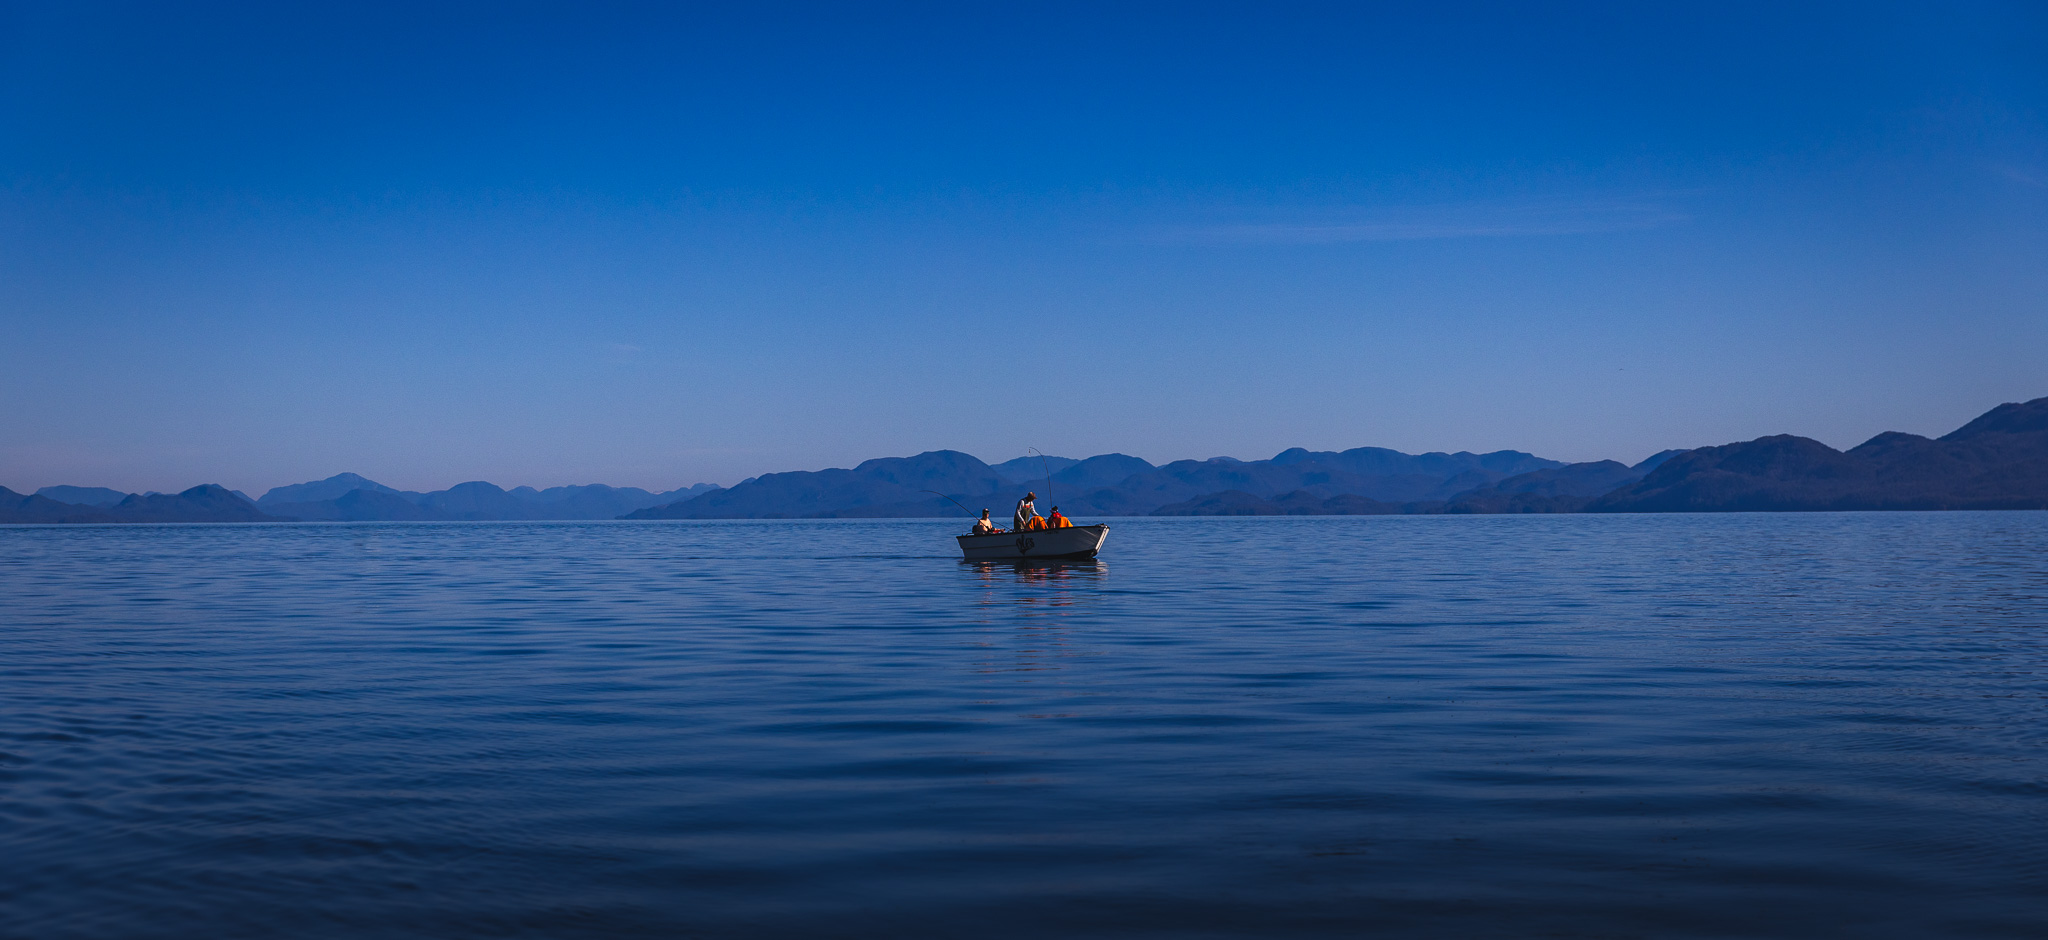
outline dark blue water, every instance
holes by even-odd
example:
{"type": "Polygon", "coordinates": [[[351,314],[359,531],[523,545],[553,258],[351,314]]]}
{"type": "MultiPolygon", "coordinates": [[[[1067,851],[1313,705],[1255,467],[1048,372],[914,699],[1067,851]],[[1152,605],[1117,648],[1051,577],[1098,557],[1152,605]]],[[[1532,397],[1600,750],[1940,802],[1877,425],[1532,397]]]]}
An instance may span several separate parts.
{"type": "Polygon", "coordinates": [[[956,562],[950,522],[854,522],[22,527],[0,529],[0,931],[11,937],[466,937],[885,936],[2038,937],[2048,933],[2048,513],[1122,520],[1100,564],[1038,568],[956,562]]]}

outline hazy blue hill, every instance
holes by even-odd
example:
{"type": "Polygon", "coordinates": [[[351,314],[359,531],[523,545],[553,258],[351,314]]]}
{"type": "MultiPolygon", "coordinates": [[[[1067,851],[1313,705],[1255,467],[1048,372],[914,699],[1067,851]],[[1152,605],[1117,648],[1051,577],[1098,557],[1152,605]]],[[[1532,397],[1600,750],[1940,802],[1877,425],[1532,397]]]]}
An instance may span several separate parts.
{"type": "Polygon", "coordinates": [[[1664,462],[1640,481],[1603,496],[1588,507],[1590,511],[1633,512],[1998,509],[2048,508],[2048,398],[2000,406],[1938,440],[1897,432],[1886,432],[1845,453],[1814,440],[1786,435],[1688,451],[1664,462]]]}
{"type": "Polygon", "coordinates": [[[1006,489],[989,497],[988,505],[997,517],[1006,519],[1014,510],[1015,502],[1028,490],[1039,492],[1041,513],[1056,505],[1069,515],[1108,516],[1146,514],[1161,503],[1155,496],[1142,495],[1112,486],[1157,469],[1146,460],[1121,454],[1104,454],[1082,460],[1054,473],[1050,486],[1042,479],[1013,483],[1006,489]]]}
{"type": "Polygon", "coordinates": [[[1427,514],[1439,511],[1443,503],[1434,501],[1420,501],[1396,504],[1384,502],[1353,494],[1343,494],[1325,497],[1307,490],[1300,490],[1273,498],[1270,502],[1288,514],[1299,515],[1360,515],[1427,514]]]}
{"type": "Polygon", "coordinates": [[[1326,497],[1308,490],[1297,490],[1276,496],[1267,501],[1281,513],[1293,515],[1312,515],[1343,514],[1331,511],[1328,505],[1331,499],[1365,499],[1361,497],[1326,497]]]}
{"type": "Polygon", "coordinates": [[[511,491],[515,494],[532,493],[534,498],[542,502],[565,502],[600,493],[607,497],[639,501],[647,500],[646,505],[652,506],[689,498],[722,488],[718,484],[700,483],[658,493],[635,487],[612,487],[601,484],[559,486],[537,491],[530,487],[518,487],[511,491]]]}
{"type": "Polygon", "coordinates": [[[1117,485],[1128,505],[1145,510],[1211,493],[1236,490],[1266,499],[1302,488],[1326,497],[1345,494],[1358,495],[1385,502],[1404,502],[1439,498],[1499,480],[1507,474],[1472,461],[1420,461],[1411,467],[1433,467],[1442,473],[1363,474],[1350,471],[1349,466],[1386,466],[1384,461],[1336,464],[1316,460],[1246,461],[1213,459],[1205,461],[1178,461],[1130,478],[1117,485]]]}
{"type": "Polygon", "coordinates": [[[1319,464],[1332,470],[1368,477],[1428,476],[1441,480],[1470,471],[1483,471],[1499,475],[1493,479],[1559,466],[1563,463],[1517,451],[1498,451],[1485,454],[1433,452],[1413,455],[1385,448],[1362,447],[1340,452],[1314,452],[1299,448],[1291,448],[1275,456],[1270,462],[1281,465],[1305,463],[1319,464]]]}
{"type": "Polygon", "coordinates": [[[523,486],[509,492],[485,481],[470,481],[448,489],[425,493],[397,490],[350,472],[319,481],[271,489],[258,503],[267,509],[308,519],[360,521],[396,521],[436,519],[478,521],[537,519],[611,519],[627,512],[679,498],[630,487],[612,487],[600,484],[552,487],[542,491],[523,486]],[[372,499],[354,494],[366,492],[392,498],[372,499]]]}
{"type": "Polygon", "coordinates": [[[1575,511],[1598,496],[1641,475],[1614,461],[1571,466],[1518,451],[1411,455],[1383,448],[1362,448],[1341,452],[1313,452],[1295,447],[1266,462],[1178,462],[1135,477],[1118,487],[1125,499],[1122,510],[1174,515],[1243,514],[1383,514],[1387,513],[1575,511]]]}
{"type": "Polygon", "coordinates": [[[1443,511],[1449,513],[1548,513],[1581,511],[1597,497],[1642,478],[1645,473],[1615,461],[1594,461],[1535,471],[1507,478],[1489,486],[1463,492],[1449,499],[1443,511]]]}
{"type": "MultiPolygon", "coordinates": [[[[1063,489],[1053,491],[1052,496],[1041,500],[1041,512],[1058,505],[1069,517],[1092,516],[1123,516],[1146,515],[1161,504],[1156,498],[1136,495],[1124,489],[1110,487],[1074,494],[1063,489]]],[[[997,497],[996,514],[1006,518],[1014,509],[1016,501],[1023,492],[1005,492],[997,497]]]]}
{"type": "Polygon", "coordinates": [[[1376,515],[1428,513],[1437,511],[1442,504],[1428,501],[1397,504],[1384,502],[1353,494],[1342,494],[1326,497],[1308,490],[1299,490],[1273,498],[1269,503],[1287,515],[1376,515]]]}
{"type": "Polygon", "coordinates": [[[1129,503],[1157,506],[1233,489],[1268,499],[1300,488],[1326,498],[1339,495],[1357,495],[1379,502],[1400,504],[1441,499],[1522,473],[1564,465],[1519,451],[1500,451],[1482,455],[1466,452],[1411,455],[1389,449],[1368,447],[1338,452],[1316,452],[1294,447],[1267,461],[1180,461],[1119,483],[1129,503]]]}
{"type": "Polygon", "coordinates": [[[1284,515],[1285,511],[1262,498],[1240,490],[1228,490],[1220,492],[1209,493],[1193,499],[1161,507],[1149,513],[1156,516],[1232,516],[1255,515],[1284,515]]]}
{"type": "MultiPolygon", "coordinates": [[[[1265,498],[1300,489],[1305,489],[1327,496],[1343,493],[1374,495],[1388,483],[1388,478],[1363,476],[1319,462],[1275,463],[1271,461],[1227,461],[1213,459],[1201,462],[1183,461],[1168,464],[1149,474],[1142,474],[1123,484],[1123,488],[1141,492],[1148,488],[1160,497],[1180,497],[1226,489],[1239,489],[1265,498]]],[[[1414,480],[1415,487],[1424,489],[1442,482],[1439,478],[1427,477],[1414,480]]]]}
{"type": "Polygon", "coordinates": [[[1604,460],[1571,464],[1561,467],[1538,471],[1511,477],[1487,488],[1485,492],[1544,496],[1595,497],[1641,478],[1643,472],[1615,461],[1604,460]]]}
{"type": "Polygon", "coordinates": [[[392,493],[358,488],[334,499],[308,503],[273,503],[267,510],[273,514],[308,521],[420,521],[446,518],[438,513],[392,493]]]}
{"type": "Polygon", "coordinates": [[[857,466],[853,472],[862,476],[906,487],[926,488],[954,495],[962,493],[991,492],[1004,488],[999,475],[976,458],[961,452],[943,450],[923,453],[913,457],[872,459],[857,466]]]}
{"type": "Polygon", "coordinates": [[[507,494],[520,504],[519,515],[508,518],[543,519],[613,519],[634,511],[689,497],[688,491],[682,497],[654,493],[635,487],[615,487],[599,484],[590,484],[535,490],[530,487],[517,487],[507,494]]]}
{"type": "Polygon", "coordinates": [[[1475,468],[1457,473],[1414,495],[1397,494],[1384,487],[1375,487],[1367,492],[1376,492],[1389,498],[1430,499],[1445,499],[1458,494],[1489,487],[1507,478],[1500,472],[1479,468],[1475,468]]]}
{"type": "Polygon", "coordinates": [[[1352,494],[1392,503],[1401,503],[1438,497],[1448,492],[1458,492],[1479,486],[1500,478],[1483,471],[1467,471],[1450,479],[1419,475],[1390,475],[1365,477],[1331,474],[1328,483],[1313,482],[1313,478],[1305,478],[1304,483],[1310,488],[1327,495],[1352,494]]]}
{"type": "Polygon", "coordinates": [[[2048,431],[2048,396],[2022,403],[2005,403],[1996,407],[1940,439],[1945,442],[1980,440],[1997,435],[2029,435],[2048,431]]]}
{"type": "Polygon", "coordinates": [[[112,506],[103,507],[59,502],[40,495],[24,496],[0,486],[0,523],[72,523],[255,522],[280,521],[277,517],[262,512],[244,498],[218,485],[206,484],[175,494],[152,493],[127,495],[112,506]]]}
{"type": "Polygon", "coordinates": [[[1118,453],[1112,453],[1091,457],[1056,471],[1051,480],[1056,492],[1084,492],[1117,485],[1136,475],[1153,471],[1157,467],[1142,459],[1118,453]]]}
{"type": "Polygon", "coordinates": [[[1366,496],[1377,501],[1399,503],[1445,499],[1456,494],[1489,485],[1515,475],[1563,466],[1560,462],[1517,451],[1498,451],[1485,454],[1432,452],[1415,456],[1382,448],[1359,448],[1333,454],[1296,454],[1290,463],[1315,465],[1362,478],[1336,488],[1338,492],[1366,496]]]}
{"type": "Polygon", "coordinates": [[[42,495],[39,490],[38,494],[25,495],[0,486],[0,524],[104,523],[118,521],[101,507],[61,502],[42,495]]]}
{"type": "Polygon", "coordinates": [[[1206,460],[1180,460],[1130,477],[1114,488],[1124,496],[1131,507],[1143,511],[1211,494],[1221,495],[1233,491],[1261,498],[1302,487],[1303,473],[1293,468],[1277,466],[1269,463],[1213,459],[1206,460]]]}
{"type": "Polygon", "coordinates": [[[1296,490],[1267,500],[1239,490],[1208,494],[1189,500],[1161,507],[1149,513],[1156,516],[1264,515],[1375,515],[1429,513],[1439,511],[1443,504],[1436,502],[1391,504],[1352,494],[1342,494],[1327,497],[1309,490],[1296,490]]]}
{"type": "Polygon", "coordinates": [[[202,484],[173,495],[159,494],[130,495],[106,511],[118,521],[152,523],[173,522],[256,522],[281,521],[279,517],[268,514],[225,488],[214,484],[202,484]]]}
{"type": "Polygon", "coordinates": [[[653,494],[656,502],[650,505],[663,505],[674,502],[687,500],[723,488],[719,485],[710,483],[699,483],[688,487],[684,487],[662,493],[653,494]]]}
{"type": "Polygon", "coordinates": [[[1028,455],[990,466],[1005,481],[1027,485],[1043,481],[1048,471],[1056,474],[1081,462],[1074,458],[1065,457],[1028,455]]]}
{"type": "Polygon", "coordinates": [[[1675,512],[1810,509],[1835,508],[1829,496],[1853,489],[1867,489],[1873,481],[1870,467],[1817,441],[1790,435],[1777,435],[1736,444],[1696,449],[1667,461],[1639,482],[1603,496],[1588,507],[1592,511],[1652,511],[1675,512]]]}
{"type": "Polygon", "coordinates": [[[353,473],[341,473],[323,480],[272,488],[255,501],[258,506],[266,509],[277,504],[302,504],[337,499],[355,490],[364,489],[396,496],[417,502],[424,495],[402,491],[386,486],[353,473]]]}
{"type": "Polygon", "coordinates": [[[421,507],[444,519],[474,521],[508,520],[525,518],[526,504],[503,489],[485,481],[469,481],[447,489],[426,494],[420,501],[421,507]]]}
{"type": "Polygon", "coordinates": [[[1896,432],[1882,433],[1846,454],[1872,467],[1878,487],[1860,498],[1888,504],[1906,503],[1903,508],[2048,508],[2048,397],[2027,402],[2001,405],[1936,441],[1896,432]]]}
{"type": "Polygon", "coordinates": [[[32,494],[60,503],[103,508],[113,506],[126,498],[129,494],[106,487],[86,487],[66,485],[44,486],[32,494]]]}
{"type": "Polygon", "coordinates": [[[927,489],[947,494],[974,508],[990,506],[998,517],[1007,515],[1008,505],[996,502],[1003,493],[1014,487],[981,460],[957,451],[931,451],[911,457],[870,459],[854,468],[766,474],[730,488],[713,491],[684,501],[637,511],[625,517],[637,519],[806,518],[837,516],[960,516],[960,510],[942,499],[920,492],[927,489]]]}
{"type": "Polygon", "coordinates": [[[1425,514],[1437,511],[1440,504],[1429,502],[1417,502],[1401,504],[1391,504],[1351,494],[1343,494],[1325,499],[1320,506],[1324,514],[1348,515],[1425,514]]]}
{"type": "Polygon", "coordinates": [[[1632,466],[1633,470],[1645,475],[1673,457],[1686,452],[1686,449],[1669,449],[1660,452],[1632,466]]]}
{"type": "Polygon", "coordinates": [[[266,493],[259,505],[272,514],[314,521],[520,520],[612,519],[636,510],[686,499],[718,489],[715,484],[698,484],[659,494],[633,487],[614,487],[598,484],[551,487],[542,491],[524,485],[507,492],[487,482],[472,482],[432,493],[403,492],[349,472],[320,481],[275,488],[266,493]],[[316,497],[293,501],[293,496],[316,497]]]}

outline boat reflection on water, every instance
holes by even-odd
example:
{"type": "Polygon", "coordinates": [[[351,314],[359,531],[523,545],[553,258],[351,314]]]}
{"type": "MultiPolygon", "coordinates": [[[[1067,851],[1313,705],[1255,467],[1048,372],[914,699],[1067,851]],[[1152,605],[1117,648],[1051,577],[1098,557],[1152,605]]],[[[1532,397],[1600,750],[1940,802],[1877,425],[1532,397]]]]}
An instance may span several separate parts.
{"type": "MultiPolygon", "coordinates": [[[[990,655],[975,664],[980,673],[1039,673],[1064,669],[1063,659],[1092,654],[1091,644],[1076,645],[1076,628],[1084,625],[1107,585],[1108,565],[1098,560],[1043,560],[963,561],[961,567],[975,575],[982,589],[973,623],[992,628],[979,643],[990,655]]],[[[1035,714],[1026,717],[1061,717],[1035,714]]]]}
{"type": "Polygon", "coordinates": [[[1071,606],[1075,601],[1075,591],[1102,587],[1108,576],[1108,566],[1100,560],[1017,559],[998,561],[962,561],[962,567],[974,571],[985,588],[992,590],[982,598],[982,606],[997,605],[1053,608],[1071,606]],[[1000,598],[994,590],[1000,586],[1020,587],[1028,590],[1002,592],[1000,598]]]}
{"type": "Polygon", "coordinates": [[[1066,582],[1078,578],[1102,579],[1108,575],[1108,565],[1100,559],[1026,559],[964,560],[959,563],[964,568],[976,570],[986,581],[1008,575],[1018,583],[1049,583],[1066,582]]]}

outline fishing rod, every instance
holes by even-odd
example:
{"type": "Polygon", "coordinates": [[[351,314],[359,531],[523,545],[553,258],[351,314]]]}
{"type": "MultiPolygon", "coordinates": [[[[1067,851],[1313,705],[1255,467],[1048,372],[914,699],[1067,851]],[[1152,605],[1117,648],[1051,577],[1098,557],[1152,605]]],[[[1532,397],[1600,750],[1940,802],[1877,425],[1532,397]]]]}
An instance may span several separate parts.
{"type": "Polygon", "coordinates": [[[1050,488],[1050,475],[1049,464],[1044,454],[1033,447],[1027,447],[1027,453],[1035,454],[1041,457],[1041,462],[1042,468],[1045,472],[1046,489],[1048,490],[1047,497],[1048,504],[1054,502],[1050,488]]]}
{"type": "Polygon", "coordinates": [[[953,498],[937,491],[927,490],[922,490],[919,492],[929,493],[940,496],[948,501],[953,503],[971,516],[976,516],[973,512],[953,498]]]}

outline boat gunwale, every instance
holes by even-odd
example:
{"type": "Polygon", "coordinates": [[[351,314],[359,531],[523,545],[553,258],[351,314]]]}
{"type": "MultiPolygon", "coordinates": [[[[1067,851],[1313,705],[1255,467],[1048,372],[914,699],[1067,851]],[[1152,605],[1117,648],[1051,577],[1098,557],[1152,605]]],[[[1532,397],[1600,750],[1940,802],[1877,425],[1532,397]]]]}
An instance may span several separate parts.
{"type": "Polygon", "coordinates": [[[1097,523],[1085,526],[1071,526],[1052,529],[1026,530],[1021,531],[1013,530],[1007,530],[1002,532],[981,534],[970,533],[956,536],[956,540],[981,539],[1014,538],[1021,534],[1033,534],[1088,529],[1099,529],[1106,532],[1110,527],[1106,524],[1097,523]]]}

